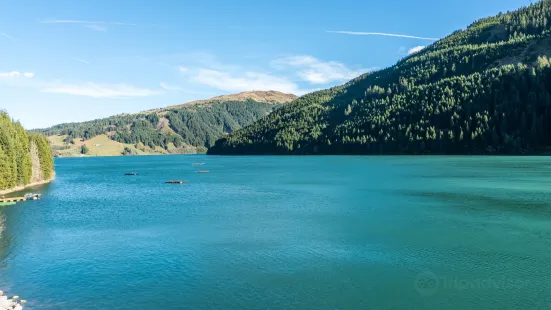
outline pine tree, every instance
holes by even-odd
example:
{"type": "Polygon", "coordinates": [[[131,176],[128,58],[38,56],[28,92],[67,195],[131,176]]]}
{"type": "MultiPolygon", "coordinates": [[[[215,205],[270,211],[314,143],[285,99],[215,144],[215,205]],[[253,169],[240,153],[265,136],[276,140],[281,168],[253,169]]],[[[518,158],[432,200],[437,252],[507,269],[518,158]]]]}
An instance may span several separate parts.
{"type": "Polygon", "coordinates": [[[49,179],[53,172],[53,158],[47,138],[43,135],[39,134],[29,135],[18,122],[13,122],[5,112],[0,112],[0,190],[9,189],[30,183],[32,171],[32,166],[30,150],[30,143],[37,143],[39,146],[39,159],[43,170],[42,175],[49,179]]]}

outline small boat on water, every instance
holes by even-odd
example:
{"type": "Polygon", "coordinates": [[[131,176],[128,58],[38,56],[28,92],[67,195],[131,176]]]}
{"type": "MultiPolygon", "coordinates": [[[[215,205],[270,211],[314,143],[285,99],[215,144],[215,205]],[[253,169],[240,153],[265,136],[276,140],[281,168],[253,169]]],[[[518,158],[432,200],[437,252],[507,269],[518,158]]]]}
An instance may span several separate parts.
{"type": "Polygon", "coordinates": [[[208,170],[201,170],[197,171],[197,173],[210,173],[210,171],[208,170]]]}
{"type": "Polygon", "coordinates": [[[0,202],[0,207],[5,206],[9,206],[14,205],[17,203],[15,202],[12,201],[8,202],[0,202]]]}
{"type": "Polygon", "coordinates": [[[28,193],[26,194],[25,194],[24,198],[27,200],[39,200],[41,198],[41,194],[28,193]]]}
{"type": "Polygon", "coordinates": [[[138,173],[134,172],[129,172],[131,173],[125,173],[125,176],[138,176],[138,173]]]}
{"type": "Polygon", "coordinates": [[[192,166],[200,166],[205,165],[205,163],[193,163],[192,166]]]}
{"type": "Polygon", "coordinates": [[[170,180],[165,182],[167,184],[184,184],[188,182],[184,180],[170,180]]]}

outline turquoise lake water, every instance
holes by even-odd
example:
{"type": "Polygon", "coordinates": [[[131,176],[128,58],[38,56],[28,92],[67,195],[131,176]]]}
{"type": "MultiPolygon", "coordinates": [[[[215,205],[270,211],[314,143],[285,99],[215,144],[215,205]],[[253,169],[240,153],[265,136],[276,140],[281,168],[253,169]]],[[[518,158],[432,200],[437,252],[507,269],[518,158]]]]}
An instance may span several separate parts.
{"type": "Polygon", "coordinates": [[[57,181],[36,191],[43,193],[43,199],[0,209],[5,228],[0,238],[0,288],[10,295],[16,294],[29,301],[27,309],[551,309],[551,157],[268,157],[152,156],[146,157],[56,159],[57,181]],[[163,184],[168,179],[185,179],[190,183],[182,185],[163,184]],[[126,177],[124,172],[138,172],[140,176],[126,177]],[[195,170],[210,170],[210,174],[198,174],[195,170]],[[195,162],[204,162],[205,166],[193,167],[195,162]]]}

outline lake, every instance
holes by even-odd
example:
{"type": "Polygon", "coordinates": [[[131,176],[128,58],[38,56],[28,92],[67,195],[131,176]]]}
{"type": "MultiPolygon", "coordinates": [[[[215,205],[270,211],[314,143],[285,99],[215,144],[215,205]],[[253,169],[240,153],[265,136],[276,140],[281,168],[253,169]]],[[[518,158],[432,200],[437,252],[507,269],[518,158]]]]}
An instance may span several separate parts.
{"type": "Polygon", "coordinates": [[[16,294],[30,301],[26,309],[551,309],[551,159],[546,157],[228,157],[183,155],[167,156],[56,159],[57,181],[38,190],[43,195],[42,200],[22,203],[0,209],[5,228],[0,239],[0,288],[11,295],[16,294]],[[185,185],[163,184],[170,179],[189,180],[185,185]],[[140,176],[124,176],[124,172],[138,172],[140,176]],[[198,174],[196,170],[210,170],[209,174],[198,174]],[[206,164],[198,168],[191,165],[199,162],[206,164]]]}

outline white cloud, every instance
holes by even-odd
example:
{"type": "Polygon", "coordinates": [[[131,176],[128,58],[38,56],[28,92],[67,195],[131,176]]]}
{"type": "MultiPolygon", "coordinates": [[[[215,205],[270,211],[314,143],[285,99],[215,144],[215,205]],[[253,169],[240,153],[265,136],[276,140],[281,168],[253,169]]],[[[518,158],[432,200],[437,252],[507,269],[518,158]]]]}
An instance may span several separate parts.
{"type": "Polygon", "coordinates": [[[98,98],[111,98],[134,97],[141,97],[150,96],[158,94],[158,91],[156,91],[144,88],[140,88],[126,84],[98,84],[94,83],[72,84],[55,83],[50,85],[46,85],[41,88],[41,92],[52,93],[59,93],[98,98]]]}
{"type": "Polygon", "coordinates": [[[242,67],[235,65],[220,62],[218,58],[212,53],[204,51],[193,51],[195,52],[190,52],[175,54],[165,55],[161,56],[161,61],[164,63],[169,63],[176,64],[172,66],[184,73],[189,73],[194,70],[198,68],[209,68],[214,70],[227,71],[227,72],[242,71],[243,69],[242,67]]]}
{"type": "Polygon", "coordinates": [[[11,40],[13,40],[15,39],[11,36],[5,33],[1,32],[0,31],[0,36],[6,37],[7,38],[11,40]]]}
{"type": "Polygon", "coordinates": [[[211,92],[205,92],[188,89],[173,85],[163,82],[161,82],[160,85],[161,88],[168,91],[174,91],[183,92],[191,94],[208,95],[215,95],[211,92]]]}
{"type": "Polygon", "coordinates": [[[277,68],[285,69],[289,67],[299,68],[298,76],[302,79],[312,84],[325,84],[336,81],[343,82],[355,78],[368,70],[351,70],[345,65],[341,63],[333,61],[325,62],[318,59],[312,56],[293,56],[282,58],[272,61],[272,65],[277,68]]]}
{"type": "Polygon", "coordinates": [[[72,59],[78,62],[85,63],[85,64],[90,65],[90,62],[87,61],[79,58],[73,57],[72,58],[72,59]]]}
{"type": "Polygon", "coordinates": [[[154,89],[142,88],[127,84],[122,83],[116,84],[102,84],[90,82],[86,83],[69,83],[57,80],[50,81],[32,78],[36,75],[32,72],[26,72],[22,73],[18,71],[13,71],[9,72],[0,73],[0,82],[8,86],[35,89],[45,93],[57,93],[84,96],[96,98],[114,98],[137,97],[143,97],[157,95],[163,91],[160,89],[154,89]]]}
{"type": "Polygon", "coordinates": [[[20,72],[14,71],[10,71],[12,72],[0,73],[0,78],[13,78],[18,77],[20,76],[20,72]]]}
{"type": "Polygon", "coordinates": [[[299,94],[305,92],[298,89],[298,86],[294,83],[283,77],[278,77],[263,73],[253,72],[245,72],[242,74],[233,74],[226,72],[209,69],[199,69],[197,73],[192,79],[196,82],[222,90],[232,92],[236,92],[256,90],[274,90],[289,93],[299,94]]]}
{"type": "Polygon", "coordinates": [[[86,24],[107,25],[115,25],[132,26],[136,26],[136,24],[121,22],[114,22],[96,21],[76,20],[61,20],[55,19],[53,20],[49,20],[41,22],[44,23],[63,23],[82,24],[86,24]]]}
{"type": "Polygon", "coordinates": [[[108,28],[102,25],[90,24],[84,26],[86,27],[93,30],[98,31],[105,32],[107,29],[108,28]]]}
{"type": "Polygon", "coordinates": [[[80,24],[90,29],[97,31],[105,32],[109,28],[106,26],[137,26],[136,24],[121,22],[114,22],[98,21],[76,20],[72,20],[68,19],[64,20],[56,19],[43,21],[41,22],[50,24],[54,23],[63,24],[80,24]]]}
{"type": "Polygon", "coordinates": [[[411,55],[419,52],[427,46],[418,46],[413,48],[412,48],[408,50],[408,55],[411,55]]]}
{"type": "Polygon", "coordinates": [[[181,87],[170,85],[164,82],[160,82],[160,87],[166,90],[171,91],[184,91],[181,87]]]}
{"type": "Polygon", "coordinates": [[[326,31],[329,33],[343,34],[352,35],[374,36],[385,36],[394,37],[407,38],[423,40],[435,41],[439,39],[437,38],[421,37],[417,36],[398,34],[387,33],[373,32],[365,32],[345,31],[326,31]]]}
{"type": "Polygon", "coordinates": [[[27,78],[32,78],[34,75],[34,73],[28,72],[26,72],[22,74],[20,72],[16,71],[12,71],[10,72],[0,73],[0,78],[18,78],[22,75],[27,78]]]}
{"type": "MultiPolygon", "coordinates": [[[[347,81],[367,71],[366,69],[351,69],[341,63],[333,61],[325,62],[311,56],[301,56],[285,57],[263,63],[247,61],[245,65],[230,64],[221,62],[214,54],[207,52],[192,52],[188,53],[164,56],[163,61],[175,64],[171,67],[178,70],[185,81],[184,92],[189,92],[185,86],[192,85],[194,90],[214,92],[218,91],[231,92],[236,92],[256,90],[273,90],[300,95],[311,91],[315,88],[326,87],[331,83],[347,81]]],[[[167,90],[179,90],[179,86],[172,86],[165,83],[161,87],[167,90]]]]}

